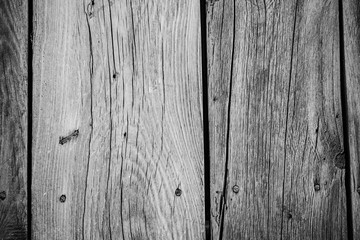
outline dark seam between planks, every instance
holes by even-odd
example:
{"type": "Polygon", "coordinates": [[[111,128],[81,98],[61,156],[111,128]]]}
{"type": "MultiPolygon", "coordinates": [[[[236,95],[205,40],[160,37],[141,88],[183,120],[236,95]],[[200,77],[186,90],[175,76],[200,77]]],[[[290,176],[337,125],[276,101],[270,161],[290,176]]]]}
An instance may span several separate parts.
{"type": "Polygon", "coordinates": [[[282,190],[283,188],[282,196],[281,223],[280,235],[280,239],[283,239],[283,235],[284,209],[283,211],[285,196],[285,184],[286,164],[286,147],[287,137],[288,125],[289,105],[291,86],[292,77],[293,63],[294,50],[295,36],[297,18],[298,4],[298,0],[296,0],[295,5],[295,12],[293,28],[293,32],[291,50],[290,66],[289,75],[288,93],[287,100],[286,118],[285,125],[285,129],[284,150],[284,162],[283,175],[283,179],[282,190]]]}
{"type": "Polygon", "coordinates": [[[204,161],[204,180],[205,214],[205,240],[211,240],[211,197],[210,190],[211,192],[210,179],[210,141],[209,128],[208,91],[208,69],[207,65],[208,61],[207,56],[207,17],[206,0],[200,0],[200,17],[201,39],[201,55],[202,77],[202,96],[203,104],[202,102],[203,114],[203,127],[204,161]]]}
{"type": "Polygon", "coordinates": [[[31,209],[32,203],[32,138],[32,112],[33,108],[32,104],[33,88],[33,63],[32,65],[33,57],[33,7],[34,1],[30,0],[28,2],[28,53],[27,60],[28,64],[27,68],[28,72],[28,76],[27,89],[28,93],[27,98],[28,115],[27,122],[28,120],[27,137],[27,237],[29,240],[32,239],[32,213],[31,209]]]}
{"type": "Polygon", "coordinates": [[[348,113],[347,95],[346,74],[345,53],[344,36],[344,25],[343,4],[342,0],[339,0],[339,4],[338,8],[339,12],[339,27],[340,63],[340,82],[341,104],[342,111],[343,129],[343,140],[345,156],[345,183],[346,197],[347,219],[347,224],[348,228],[347,231],[349,240],[353,239],[353,230],[352,207],[351,174],[350,150],[349,141],[349,133],[348,120],[349,122],[348,113]]]}
{"type": "Polygon", "coordinates": [[[234,56],[235,45],[236,31],[235,25],[236,21],[236,0],[233,0],[233,8],[234,12],[233,17],[233,33],[232,54],[231,58],[230,75],[229,89],[228,108],[227,125],[226,142],[226,146],[225,169],[223,185],[223,190],[221,194],[222,195],[220,201],[220,215],[221,218],[220,223],[219,236],[219,240],[222,240],[223,238],[224,219],[226,204],[226,197],[227,185],[228,171],[229,149],[230,130],[231,112],[231,102],[232,92],[233,78],[234,56]]]}

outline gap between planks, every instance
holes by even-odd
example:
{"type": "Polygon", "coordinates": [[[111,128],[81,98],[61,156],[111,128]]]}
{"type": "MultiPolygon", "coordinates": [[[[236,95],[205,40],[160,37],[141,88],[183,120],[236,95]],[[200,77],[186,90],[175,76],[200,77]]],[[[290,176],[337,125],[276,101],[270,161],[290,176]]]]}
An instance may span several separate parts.
{"type": "Polygon", "coordinates": [[[27,35],[28,39],[28,54],[27,58],[28,70],[28,84],[27,89],[28,93],[27,97],[28,117],[28,124],[27,133],[28,137],[27,144],[27,226],[27,237],[29,240],[32,239],[32,208],[31,210],[32,202],[32,142],[33,138],[32,131],[32,113],[33,107],[32,103],[33,89],[33,33],[33,4],[34,4],[33,0],[28,0],[28,30],[27,35]]]}
{"type": "Polygon", "coordinates": [[[207,0],[200,0],[200,17],[201,39],[201,53],[202,75],[202,85],[203,115],[203,122],[204,156],[204,177],[205,215],[205,240],[211,240],[211,211],[210,176],[210,135],[209,118],[209,114],[208,105],[209,107],[208,98],[208,69],[207,62],[208,64],[207,51],[207,0]]]}
{"type": "Polygon", "coordinates": [[[339,40],[340,48],[339,46],[340,56],[340,83],[341,103],[343,126],[343,130],[345,158],[346,163],[345,166],[345,182],[346,202],[348,231],[348,239],[353,239],[354,233],[353,222],[352,213],[353,215],[352,208],[351,179],[351,173],[350,164],[351,166],[349,139],[349,131],[348,120],[349,122],[348,113],[347,95],[346,72],[345,54],[344,35],[344,26],[343,5],[343,1],[339,0],[338,4],[339,18],[339,40]]]}

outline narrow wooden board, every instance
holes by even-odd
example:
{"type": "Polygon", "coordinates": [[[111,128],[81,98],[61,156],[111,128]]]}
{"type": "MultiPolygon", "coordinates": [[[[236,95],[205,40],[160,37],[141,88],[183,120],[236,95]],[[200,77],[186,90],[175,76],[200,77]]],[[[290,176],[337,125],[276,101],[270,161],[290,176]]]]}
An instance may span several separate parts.
{"type": "Polygon", "coordinates": [[[344,174],[345,161],[344,159],[340,83],[338,1],[329,0],[253,1],[232,1],[221,0],[208,2],[208,49],[210,120],[212,231],[213,239],[347,239],[346,204],[344,174]]]}
{"type": "Polygon", "coordinates": [[[15,0],[0,0],[0,239],[27,239],[27,143],[28,125],[27,121],[28,117],[27,101],[28,67],[28,6],[27,1],[15,0]]]}
{"type": "Polygon", "coordinates": [[[34,58],[34,120],[33,187],[33,223],[34,239],[204,239],[204,212],[201,61],[199,1],[177,1],[173,0],[151,1],[89,1],[57,0],[44,2],[36,0],[34,5],[35,15],[34,58]]]}
{"type": "Polygon", "coordinates": [[[355,0],[343,0],[343,16],[344,56],[345,78],[343,78],[346,88],[348,128],[349,139],[348,139],[350,154],[349,158],[350,162],[350,186],[352,210],[353,239],[360,239],[360,166],[359,162],[360,156],[360,84],[360,76],[360,2],[355,0]]]}

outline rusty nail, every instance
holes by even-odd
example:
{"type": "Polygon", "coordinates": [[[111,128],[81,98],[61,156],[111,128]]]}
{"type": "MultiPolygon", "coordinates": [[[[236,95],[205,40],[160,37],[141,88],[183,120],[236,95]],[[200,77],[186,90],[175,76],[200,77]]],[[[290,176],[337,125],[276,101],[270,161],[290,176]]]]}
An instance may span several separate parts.
{"type": "Polygon", "coordinates": [[[72,139],[78,137],[79,133],[79,132],[78,128],[76,131],[75,129],[72,133],[65,137],[59,137],[59,144],[62,145],[63,145],[68,142],[72,139]]]}

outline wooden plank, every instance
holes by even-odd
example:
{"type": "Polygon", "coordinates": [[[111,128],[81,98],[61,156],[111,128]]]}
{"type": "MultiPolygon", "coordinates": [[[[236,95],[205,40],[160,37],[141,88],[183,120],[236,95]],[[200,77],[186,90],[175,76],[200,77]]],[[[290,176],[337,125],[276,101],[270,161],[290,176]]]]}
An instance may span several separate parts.
{"type": "Polygon", "coordinates": [[[28,125],[27,121],[28,117],[27,100],[28,69],[27,65],[28,55],[28,6],[27,1],[15,0],[0,0],[0,239],[27,239],[27,143],[28,125]]]}
{"type": "Polygon", "coordinates": [[[44,2],[36,0],[34,5],[35,15],[34,58],[34,110],[33,219],[34,239],[204,239],[203,147],[202,132],[201,70],[199,1],[178,1],[174,0],[150,1],[90,1],[57,0],[44,2]]]}
{"type": "Polygon", "coordinates": [[[347,239],[346,204],[345,193],[342,118],[340,95],[340,82],[338,1],[331,0],[251,1],[222,1],[209,1],[208,8],[208,48],[210,120],[211,172],[212,235],[214,239],[347,239]]]}
{"type": "Polygon", "coordinates": [[[360,239],[360,166],[359,162],[360,156],[360,121],[360,86],[359,82],[360,76],[360,5],[359,1],[351,0],[344,0],[343,3],[342,15],[343,19],[343,28],[344,44],[343,48],[344,52],[344,76],[343,80],[345,84],[347,115],[347,129],[349,136],[348,142],[349,144],[350,176],[350,194],[352,206],[352,211],[353,239],[360,239]]]}

